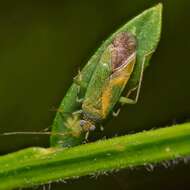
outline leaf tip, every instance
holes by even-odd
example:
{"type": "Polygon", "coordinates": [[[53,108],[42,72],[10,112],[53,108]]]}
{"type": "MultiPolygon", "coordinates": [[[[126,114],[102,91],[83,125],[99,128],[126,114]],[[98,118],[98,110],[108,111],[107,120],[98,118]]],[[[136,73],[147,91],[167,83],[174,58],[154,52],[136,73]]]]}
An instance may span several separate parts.
{"type": "Polygon", "coordinates": [[[162,12],[163,4],[161,1],[160,3],[159,3],[155,6],[156,8],[161,10],[162,12]]]}
{"type": "Polygon", "coordinates": [[[156,5],[154,5],[156,6],[152,8],[154,8],[156,12],[158,12],[160,19],[162,18],[163,6],[163,4],[161,2],[159,3],[156,5]]]}
{"type": "Polygon", "coordinates": [[[159,13],[160,11],[160,16],[162,16],[163,8],[163,4],[161,2],[159,3],[154,7],[156,8],[159,13]]]}

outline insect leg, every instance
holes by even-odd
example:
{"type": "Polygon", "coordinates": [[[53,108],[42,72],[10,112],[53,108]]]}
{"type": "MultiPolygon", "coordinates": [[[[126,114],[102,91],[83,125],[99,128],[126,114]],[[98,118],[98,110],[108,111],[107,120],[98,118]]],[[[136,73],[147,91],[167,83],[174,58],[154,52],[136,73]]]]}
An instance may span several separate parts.
{"type": "Polygon", "coordinates": [[[118,108],[117,111],[113,111],[112,114],[113,117],[117,117],[119,114],[121,110],[121,108],[118,108]]]}
{"type": "MultiPolygon", "coordinates": [[[[126,96],[126,97],[121,97],[119,101],[121,104],[121,98],[125,98],[124,99],[125,102],[126,100],[127,99],[127,103],[130,104],[129,102],[134,100],[130,99],[130,98],[126,98],[129,97],[132,92],[136,90],[138,86],[137,86],[133,88],[129,90],[129,91],[126,96]]],[[[112,112],[113,117],[117,117],[119,114],[121,110],[121,108],[116,109],[118,110],[112,112]]],[[[122,104],[124,104],[123,101],[122,104]]]]}
{"type": "Polygon", "coordinates": [[[102,131],[104,131],[104,126],[102,124],[100,127],[101,132],[102,131]]]}
{"type": "Polygon", "coordinates": [[[154,51],[152,51],[146,54],[145,55],[142,62],[141,71],[139,81],[138,86],[129,90],[129,91],[125,97],[121,97],[119,101],[122,105],[127,104],[136,104],[138,100],[140,92],[142,81],[143,77],[144,67],[145,62],[149,60],[151,56],[154,51]],[[135,99],[128,98],[132,92],[136,90],[137,88],[137,91],[135,99]]]}
{"type": "MultiPolygon", "coordinates": [[[[81,89],[82,86],[78,84],[77,85],[77,93],[76,102],[81,103],[84,101],[84,98],[79,98],[80,93],[81,89]]],[[[81,78],[81,80],[82,80],[82,79],[81,78]]]]}
{"type": "Polygon", "coordinates": [[[85,141],[88,142],[89,132],[88,130],[85,135],[85,141]]]}
{"type": "Polygon", "coordinates": [[[72,112],[72,115],[75,115],[83,113],[83,112],[82,108],[81,110],[79,110],[72,112]]]}
{"type": "Polygon", "coordinates": [[[78,103],[82,103],[84,99],[85,98],[79,98],[79,93],[80,95],[81,88],[83,88],[82,81],[82,75],[80,69],[78,72],[78,75],[74,77],[73,82],[74,80],[74,82],[77,86],[77,96],[76,100],[78,103]]]}
{"type": "Polygon", "coordinates": [[[82,75],[80,70],[78,70],[78,72],[77,77],[76,75],[73,79],[74,83],[80,86],[81,84],[82,79],[82,75]]]}

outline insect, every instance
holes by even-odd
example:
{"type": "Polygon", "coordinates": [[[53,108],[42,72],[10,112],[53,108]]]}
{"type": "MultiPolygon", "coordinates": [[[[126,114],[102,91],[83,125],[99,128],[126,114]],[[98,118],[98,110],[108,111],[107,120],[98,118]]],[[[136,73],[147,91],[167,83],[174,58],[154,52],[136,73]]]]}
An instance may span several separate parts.
{"type": "Polygon", "coordinates": [[[119,102],[123,104],[128,103],[135,103],[138,98],[140,88],[140,84],[142,79],[140,79],[137,91],[137,95],[135,100],[129,99],[129,94],[135,89],[131,89],[126,97],[121,97],[121,95],[133,71],[134,66],[136,62],[136,53],[137,41],[135,37],[132,33],[126,32],[122,32],[117,34],[110,45],[106,48],[101,57],[98,65],[94,73],[91,78],[82,103],[80,113],[82,114],[82,118],[80,122],[81,127],[87,132],[87,137],[90,130],[95,130],[95,124],[100,122],[106,118],[113,109],[115,105],[119,102]]]}

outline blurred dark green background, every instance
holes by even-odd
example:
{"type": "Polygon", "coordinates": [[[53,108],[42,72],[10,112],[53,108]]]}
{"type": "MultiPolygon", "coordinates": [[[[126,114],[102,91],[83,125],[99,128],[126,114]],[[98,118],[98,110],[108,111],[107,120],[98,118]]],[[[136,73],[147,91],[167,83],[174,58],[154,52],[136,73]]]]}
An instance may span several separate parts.
{"type": "MultiPolygon", "coordinates": [[[[77,72],[87,61],[100,44],[104,40],[121,25],[144,10],[161,1],[153,0],[107,0],[79,1],[69,0],[67,1],[9,1],[1,2],[0,11],[0,120],[0,132],[15,131],[38,131],[50,127],[55,114],[51,109],[58,106],[65,93],[77,72]]],[[[107,123],[105,130],[102,134],[98,132],[91,136],[92,141],[99,138],[138,132],[146,129],[150,129],[187,121],[190,115],[190,89],[189,85],[190,63],[190,22],[190,0],[166,0],[162,2],[164,6],[162,36],[158,49],[152,58],[150,67],[145,72],[140,99],[137,105],[129,105],[122,109],[121,114],[107,123]]],[[[125,170],[95,179],[84,177],[80,179],[52,185],[52,189],[78,190],[85,189],[135,190],[140,189],[153,190],[168,189],[190,189],[190,163],[186,164],[182,162],[177,165],[172,164],[168,169],[161,165],[156,167],[154,171],[150,172],[144,167],[133,170],[125,170]]],[[[0,153],[3,154],[30,146],[48,146],[49,136],[20,136],[9,136],[0,137],[0,153]]]]}

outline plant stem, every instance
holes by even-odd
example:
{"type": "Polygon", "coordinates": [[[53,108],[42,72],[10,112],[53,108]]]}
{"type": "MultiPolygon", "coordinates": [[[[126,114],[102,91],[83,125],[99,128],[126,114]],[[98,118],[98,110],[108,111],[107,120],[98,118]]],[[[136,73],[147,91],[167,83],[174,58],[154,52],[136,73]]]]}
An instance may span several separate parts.
{"type": "Polygon", "coordinates": [[[136,134],[113,138],[108,140],[103,140],[71,148],[47,148],[49,149],[41,148],[30,148],[26,149],[0,157],[0,189],[9,189],[21,187],[27,187],[51,182],[62,179],[66,179],[103,172],[110,171],[117,169],[125,168],[149,164],[159,163],[165,160],[170,160],[190,155],[190,123],[186,123],[169,127],[138,133],[136,134]]]}

